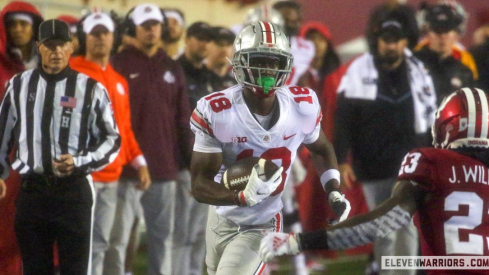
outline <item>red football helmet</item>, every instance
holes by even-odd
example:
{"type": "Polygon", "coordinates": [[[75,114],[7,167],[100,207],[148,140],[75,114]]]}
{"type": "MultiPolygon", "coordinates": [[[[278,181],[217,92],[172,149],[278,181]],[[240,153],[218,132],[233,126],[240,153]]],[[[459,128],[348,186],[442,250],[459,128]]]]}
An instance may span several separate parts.
{"type": "Polygon", "coordinates": [[[489,148],[489,137],[488,133],[489,125],[489,101],[484,91],[473,88],[463,88],[451,94],[444,99],[437,110],[436,115],[435,122],[432,127],[433,145],[437,148],[455,148],[467,146],[468,147],[482,147],[489,148]]]}

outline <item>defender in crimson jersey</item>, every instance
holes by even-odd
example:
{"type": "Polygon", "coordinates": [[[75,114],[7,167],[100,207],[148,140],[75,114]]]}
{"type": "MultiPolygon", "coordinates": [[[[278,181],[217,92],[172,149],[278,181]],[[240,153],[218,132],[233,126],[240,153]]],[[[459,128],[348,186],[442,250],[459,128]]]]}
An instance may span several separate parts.
{"type": "Polygon", "coordinates": [[[405,157],[398,179],[413,182],[417,188],[423,190],[423,193],[430,194],[428,199],[419,201],[417,208],[423,211],[418,211],[420,220],[420,229],[425,241],[422,245],[422,256],[468,255],[473,256],[489,255],[489,171],[488,166],[489,162],[469,156],[458,150],[442,150],[431,148],[425,148],[412,151],[405,157]]]}
{"type": "Polygon", "coordinates": [[[191,118],[191,126],[196,135],[191,167],[193,196],[197,201],[212,205],[209,209],[206,237],[206,260],[208,274],[262,274],[265,265],[258,256],[259,243],[263,236],[262,231],[282,231],[281,211],[282,207],[281,196],[291,164],[295,160],[297,148],[302,142],[314,154],[317,171],[321,175],[321,182],[330,199],[330,203],[340,218],[346,218],[349,210],[349,203],[339,193],[339,173],[333,148],[320,129],[321,111],[315,92],[302,87],[284,87],[292,62],[288,38],[272,23],[260,21],[247,26],[238,34],[234,44],[236,51],[233,58],[233,71],[239,84],[220,92],[214,93],[199,100],[191,118]],[[219,183],[225,170],[236,161],[248,157],[260,157],[275,162],[280,168],[269,180],[258,177],[259,164],[255,166],[245,189],[241,191],[231,191],[219,183]]]}
{"type": "MultiPolygon", "coordinates": [[[[420,220],[420,231],[425,241],[422,245],[422,256],[489,256],[489,151],[489,100],[483,90],[464,88],[446,97],[438,109],[432,131],[434,148],[425,148],[413,150],[406,155],[400,169],[397,183],[390,199],[368,214],[358,216],[323,230],[308,233],[296,234],[270,233],[261,241],[260,255],[265,262],[276,256],[287,254],[296,254],[301,251],[313,249],[343,249],[368,243],[408,224],[413,214],[418,212],[420,220]]],[[[489,270],[428,270],[427,274],[489,274],[489,270]]]]}

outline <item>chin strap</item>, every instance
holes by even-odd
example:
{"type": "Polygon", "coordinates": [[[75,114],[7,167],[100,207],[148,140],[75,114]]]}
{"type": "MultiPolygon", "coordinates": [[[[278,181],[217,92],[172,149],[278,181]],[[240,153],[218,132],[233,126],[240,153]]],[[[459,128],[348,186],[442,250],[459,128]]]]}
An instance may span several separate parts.
{"type": "Polygon", "coordinates": [[[267,95],[271,87],[273,87],[275,83],[275,79],[272,77],[259,77],[257,80],[257,85],[262,86],[264,90],[264,94],[266,94],[267,95]]]}

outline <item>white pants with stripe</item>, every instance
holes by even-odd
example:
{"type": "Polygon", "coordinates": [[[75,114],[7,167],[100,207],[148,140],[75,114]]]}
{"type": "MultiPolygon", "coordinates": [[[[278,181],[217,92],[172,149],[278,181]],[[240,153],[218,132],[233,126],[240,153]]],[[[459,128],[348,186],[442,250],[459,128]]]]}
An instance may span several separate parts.
{"type": "Polygon", "coordinates": [[[260,243],[265,231],[274,232],[282,232],[282,214],[278,213],[270,222],[260,225],[248,226],[244,225],[240,225],[225,219],[217,214],[214,207],[210,206],[209,210],[206,234],[206,257],[207,273],[210,275],[217,275],[240,274],[244,275],[263,274],[266,264],[262,262],[258,254],[260,243]]]}

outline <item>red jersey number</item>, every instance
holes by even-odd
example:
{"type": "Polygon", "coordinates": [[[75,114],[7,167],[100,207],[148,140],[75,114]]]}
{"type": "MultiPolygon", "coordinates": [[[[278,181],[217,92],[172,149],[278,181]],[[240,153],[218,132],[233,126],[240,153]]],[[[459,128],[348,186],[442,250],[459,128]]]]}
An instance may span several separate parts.
{"type": "MultiPolygon", "coordinates": [[[[286,172],[289,168],[291,164],[291,152],[288,148],[284,147],[280,147],[278,148],[271,148],[264,152],[260,157],[269,160],[281,160],[282,162],[281,166],[283,167],[282,177],[282,181],[275,191],[271,193],[271,196],[274,196],[282,192],[284,188],[285,182],[287,176],[286,172]]],[[[236,161],[248,157],[253,157],[254,149],[246,149],[237,155],[236,161]]]]}
{"type": "Polygon", "coordinates": [[[209,103],[211,107],[211,108],[214,112],[218,113],[224,110],[232,108],[231,107],[231,102],[225,97],[219,97],[225,95],[222,93],[216,93],[209,96],[205,97],[205,100],[210,101],[209,103]]]}
{"type": "MultiPolygon", "coordinates": [[[[302,87],[298,87],[294,86],[295,87],[289,87],[290,92],[295,95],[308,95],[310,94],[310,90],[306,88],[302,87]]],[[[307,102],[311,104],[313,103],[312,98],[311,96],[297,96],[299,97],[294,97],[294,101],[297,103],[303,102],[303,101],[307,102]]]]}

